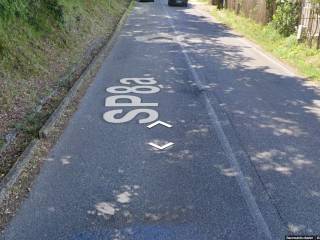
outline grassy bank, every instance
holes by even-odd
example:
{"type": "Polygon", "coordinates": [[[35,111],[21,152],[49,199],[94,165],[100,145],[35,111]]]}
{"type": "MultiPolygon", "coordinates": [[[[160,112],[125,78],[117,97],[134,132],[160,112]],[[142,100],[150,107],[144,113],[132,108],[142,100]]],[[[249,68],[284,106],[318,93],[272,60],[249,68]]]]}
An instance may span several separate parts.
{"type": "Polygon", "coordinates": [[[59,78],[67,72],[82,56],[87,47],[95,40],[110,34],[115,25],[128,5],[129,0],[37,0],[30,1],[22,0],[0,0],[0,140],[0,145],[4,143],[3,138],[10,129],[19,127],[26,118],[30,118],[30,112],[55,89],[59,86],[59,78]]]}
{"type": "Polygon", "coordinates": [[[214,7],[208,5],[213,16],[217,19],[235,30],[254,42],[261,46],[266,50],[297,69],[301,74],[313,80],[320,81],[320,50],[312,49],[308,48],[304,43],[297,43],[296,36],[284,37],[279,34],[271,25],[264,26],[256,23],[252,20],[235,14],[235,13],[228,10],[218,10],[214,7]]]}

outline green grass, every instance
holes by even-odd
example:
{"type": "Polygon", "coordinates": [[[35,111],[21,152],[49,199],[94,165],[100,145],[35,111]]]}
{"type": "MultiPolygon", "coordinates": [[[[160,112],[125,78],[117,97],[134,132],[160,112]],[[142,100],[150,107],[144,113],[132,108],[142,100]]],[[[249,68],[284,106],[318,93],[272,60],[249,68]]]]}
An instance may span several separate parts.
{"type": "Polygon", "coordinates": [[[273,54],[277,57],[286,62],[297,69],[299,73],[313,80],[320,81],[320,50],[311,49],[303,43],[298,43],[295,36],[283,37],[270,25],[263,25],[255,23],[253,20],[235,14],[235,13],[228,10],[218,10],[214,7],[211,14],[217,19],[235,30],[273,54]]]}
{"type": "Polygon", "coordinates": [[[5,143],[5,140],[0,137],[0,150],[5,143]]]}
{"type": "Polygon", "coordinates": [[[81,31],[80,35],[84,35],[95,29],[101,28],[105,19],[105,15],[116,15],[123,10],[124,0],[63,0],[58,1],[54,4],[55,0],[31,0],[33,1],[17,0],[13,1],[9,0],[0,0],[0,70],[11,73],[15,71],[24,75],[38,72],[47,68],[46,63],[47,56],[43,54],[43,44],[53,44],[53,47],[62,48],[70,47],[76,39],[72,38],[74,33],[81,31]]]}
{"type": "Polygon", "coordinates": [[[58,80],[74,63],[78,62],[89,43],[100,37],[106,36],[111,30],[123,12],[127,7],[130,0],[10,0],[0,0],[0,133],[7,131],[10,127],[24,118],[30,112],[40,99],[47,95],[59,84],[58,80]]]}

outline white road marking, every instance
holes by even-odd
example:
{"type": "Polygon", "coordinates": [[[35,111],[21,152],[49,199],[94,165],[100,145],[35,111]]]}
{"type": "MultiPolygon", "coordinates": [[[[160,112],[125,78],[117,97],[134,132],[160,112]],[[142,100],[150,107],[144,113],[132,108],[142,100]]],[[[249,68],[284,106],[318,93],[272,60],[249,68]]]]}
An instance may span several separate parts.
{"type": "MultiPolygon", "coordinates": [[[[255,221],[259,234],[264,236],[271,240],[273,239],[269,227],[266,222],[262,214],[250,189],[246,179],[243,174],[238,161],[233,151],[230,143],[226,136],[216,113],[210,102],[209,98],[206,92],[202,90],[202,95],[205,99],[206,107],[214,129],[223,149],[226,154],[230,164],[237,174],[235,176],[243,196],[246,202],[251,215],[255,221]]],[[[180,47],[188,65],[194,79],[200,90],[205,88],[203,85],[197,72],[192,66],[193,66],[191,59],[184,47],[182,43],[176,37],[177,43],[180,47]]],[[[163,10],[166,14],[170,25],[172,28],[175,35],[179,35],[174,25],[171,21],[171,18],[166,8],[161,4],[163,10]]]]}
{"type": "Polygon", "coordinates": [[[245,39],[240,38],[239,40],[245,44],[250,46],[253,51],[254,49],[254,51],[270,61],[271,62],[279,67],[289,75],[289,76],[293,77],[297,76],[283,64],[278,60],[272,59],[274,58],[270,56],[265,53],[261,50],[254,46],[253,43],[252,43],[245,39]]]}
{"type": "Polygon", "coordinates": [[[160,124],[168,128],[171,128],[173,126],[165,122],[159,120],[147,126],[149,128],[151,128],[160,124]]]}
{"type": "Polygon", "coordinates": [[[139,115],[143,113],[148,115],[148,117],[138,120],[140,124],[145,123],[149,123],[148,124],[157,120],[159,116],[159,114],[156,110],[152,109],[146,109],[143,107],[158,107],[159,103],[148,103],[142,102],[141,98],[131,94],[151,94],[158,93],[161,89],[156,86],[151,86],[157,83],[155,79],[151,77],[147,77],[138,78],[134,77],[132,78],[124,78],[120,79],[120,83],[124,85],[117,85],[109,87],[105,90],[111,94],[115,94],[105,98],[105,107],[113,109],[113,110],[106,111],[103,115],[103,119],[108,123],[119,124],[129,122],[135,118],[139,115]],[[138,109],[133,109],[128,112],[120,107],[142,107],[138,109]],[[126,112],[124,116],[122,112],[126,112]]]}
{"type": "Polygon", "coordinates": [[[160,146],[154,143],[151,142],[147,144],[149,144],[149,145],[160,150],[166,149],[167,148],[175,144],[172,142],[170,142],[164,145],[160,146]]]}
{"type": "MultiPolygon", "coordinates": [[[[290,76],[292,77],[296,76],[287,66],[280,61],[265,53],[262,50],[255,46],[255,44],[249,40],[248,40],[244,38],[240,37],[237,39],[243,43],[243,44],[248,45],[250,46],[252,50],[253,50],[257,53],[279,67],[284,71],[290,76]]],[[[201,15],[203,15],[211,19],[215,22],[222,23],[216,19],[211,15],[206,13],[204,13],[200,10],[193,8],[193,9],[201,15]]],[[[235,34],[239,35],[238,33],[235,34]]]]}

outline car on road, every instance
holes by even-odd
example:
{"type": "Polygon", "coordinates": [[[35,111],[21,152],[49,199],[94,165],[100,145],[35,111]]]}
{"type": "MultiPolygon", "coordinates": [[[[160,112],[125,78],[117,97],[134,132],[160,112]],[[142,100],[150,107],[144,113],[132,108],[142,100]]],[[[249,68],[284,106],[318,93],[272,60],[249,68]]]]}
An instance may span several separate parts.
{"type": "Polygon", "coordinates": [[[138,2],[154,2],[154,0],[138,0],[138,2]]]}
{"type": "Polygon", "coordinates": [[[168,0],[168,5],[171,6],[182,6],[187,7],[188,5],[188,0],[168,0]]]}

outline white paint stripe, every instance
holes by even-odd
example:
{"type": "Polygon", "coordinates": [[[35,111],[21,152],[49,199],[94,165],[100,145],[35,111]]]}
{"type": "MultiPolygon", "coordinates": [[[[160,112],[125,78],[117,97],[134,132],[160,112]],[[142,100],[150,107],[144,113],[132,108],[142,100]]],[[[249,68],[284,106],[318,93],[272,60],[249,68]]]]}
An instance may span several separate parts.
{"type": "Polygon", "coordinates": [[[151,142],[147,144],[149,144],[149,145],[156,148],[160,150],[162,150],[171,146],[175,144],[172,142],[170,142],[164,145],[160,146],[157,144],[151,142]]]}
{"type": "Polygon", "coordinates": [[[271,62],[279,67],[283,70],[288,74],[291,76],[295,76],[295,74],[282,64],[276,60],[264,53],[259,49],[253,45],[254,44],[244,39],[240,38],[239,39],[240,41],[246,45],[251,47],[252,51],[253,50],[262,56],[267,59],[271,62]]]}
{"type": "Polygon", "coordinates": [[[160,124],[168,128],[171,128],[173,126],[170,124],[159,120],[147,126],[149,128],[154,128],[152,127],[156,126],[160,124]]]}
{"type": "MultiPolygon", "coordinates": [[[[251,215],[256,223],[259,234],[263,235],[269,239],[272,240],[272,235],[268,226],[262,214],[250,189],[241,169],[230,144],[225,134],[220,122],[214,109],[211,104],[207,94],[203,91],[203,95],[205,99],[206,105],[207,110],[211,120],[217,136],[226,154],[231,166],[237,173],[236,178],[243,196],[246,202],[249,209],[251,215]]],[[[178,43],[182,50],[183,54],[190,69],[194,79],[199,88],[202,89],[204,88],[202,84],[199,76],[196,70],[192,66],[192,62],[182,43],[178,41],[178,43]]],[[[176,36],[178,34],[174,25],[171,21],[170,17],[168,12],[162,4],[162,8],[166,13],[169,22],[176,36]]]]}
{"type": "MultiPolygon", "coordinates": [[[[240,41],[247,46],[248,46],[257,53],[265,58],[282,69],[283,70],[288,74],[293,77],[294,76],[296,76],[292,71],[278,60],[276,60],[272,57],[266,54],[261,50],[255,46],[252,42],[239,36],[239,38],[238,40],[240,41]]],[[[208,13],[209,14],[205,14],[200,10],[193,8],[193,9],[201,15],[205,15],[205,16],[210,18],[214,20],[214,22],[220,22],[216,20],[213,16],[208,13]]],[[[237,33],[234,34],[238,35],[237,33]]]]}

